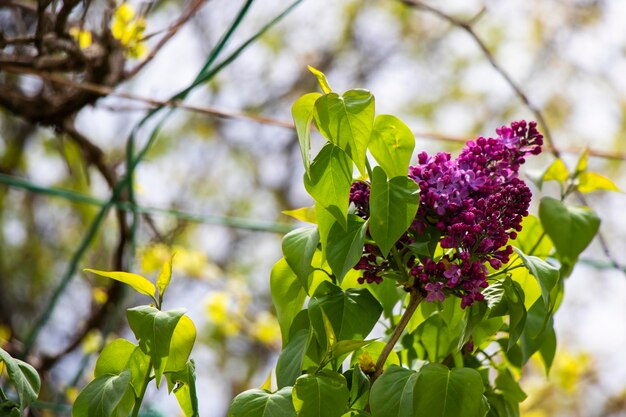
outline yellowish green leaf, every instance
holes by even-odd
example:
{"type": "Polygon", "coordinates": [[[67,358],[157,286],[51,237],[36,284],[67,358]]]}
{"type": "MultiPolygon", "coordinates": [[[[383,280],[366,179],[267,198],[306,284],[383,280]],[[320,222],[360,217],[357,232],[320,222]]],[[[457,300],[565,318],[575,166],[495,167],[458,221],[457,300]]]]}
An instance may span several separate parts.
{"type": "Polygon", "coordinates": [[[337,339],[334,330],[330,321],[325,313],[323,308],[321,308],[322,317],[324,326],[324,329],[326,333],[327,345],[327,349],[330,349],[337,341],[337,339]]]}
{"type": "Polygon", "coordinates": [[[7,342],[8,342],[11,337],[11,331],[9,327],[5,325],[0,324],[0,349],[7,342]]]}
{"type": "Polygon", "coordinates": [[[613,181],[606,177],[594,172],[586,171],[580,174],[579,179],[578,190],[583,193],[589,193],[597,190],[601,190],[621,192],[621,191],[613,181]]]}
{"type": "Polygon", "coordinates": [[[156,289],[154,285],[144,277],[137,274],[118,271],[105,271],[90,269],[84,269],[84,271],[93,273],[97,275],[119,281],[129,285],[139,293],[147,295],[154,299],[155,299],[155,293],[156,289]]]}
{"type": "Polygon", "coordinates": [[[282,211],[282,213],[297,220],[313,224],[317,224],[317,220],[315,212],[315,207],[304,207],[302,208],[282,211]]]}
{"type": "Polygon", "coordinates": [[[268,376],[265,381],[260,388],[260,389],[270,392],[268,391],[271,391],[272,384],[271,386],[272,378],[272,372],[271,370],[268,374],[268,376]]]}
{"type": "Polygon", "coordinates": [[[588,149],[586,148],[581,155],[578,161],[576,168],[576,174],[581,173],[586,171],[588,167],[588,149]]]}
{"type": "Polygon", "coordinates": [[[192,320],[184,314],[177,323],[172,336],[170,344],[169,354],[164,372],[174,372],[184,369],[196,339],[196,329],[192,320]]]}
{"type": "Polygon", "coordinates": [[[563,161],[560,159],[556,159],[548,168],[543,175],[542,182],[553,180],[559,182],[562,186],[569,177],[569,172],[563,161]]]}
{"type": "Polygon", "coordinates": [[[156,286],[158,290],[159,294],[159,298],[162,299],[164,293],[170,282],[172,273],[172,264],[175,254],[169,259],[169,260],[165,262],[159,274],[156,282],[156,286]]]}
{"type": "Polygon", "coordinates": [[[309,71],[315,75],[316,76],[321,89],[325,95],[326,94],[332,92],[332,90],[327,81],[326,76],[322,72],[315,68],[311,66],[308,66],[309,71]]]}

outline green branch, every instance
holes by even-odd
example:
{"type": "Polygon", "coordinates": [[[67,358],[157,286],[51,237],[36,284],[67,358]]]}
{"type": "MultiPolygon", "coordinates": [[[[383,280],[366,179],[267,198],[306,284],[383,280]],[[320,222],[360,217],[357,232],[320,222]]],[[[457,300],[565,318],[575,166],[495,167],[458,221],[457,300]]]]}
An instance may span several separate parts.
{"type": "Polygon", "coordinates": [[[371,378],[372,385],[376,380],[383,372],[383,368],[386,361],[412,317],[417,308],[423,299],[422,295],[417,288],[412,287],[410,290],[409,302],[405,310],[389,340],[383,349],[376,363],[376,369],[371,378]]]}
{"type": "MultiPolygon", "coordinates": [[[[290,224],[268,222],[245,218],[226,216],[219,216],[196,214],[174,209],[150,207],[135,205],[134,210],[142,214],[151,214],[169,216],[195,223],[220,225],[233,228],[253,231],[277,233],[286,233],[294,229],[290,224]]],[[[12,187],[22,189],[29,192],[61,198],[78,203],[96,206],[100,207],[104,207],[108,202],[85,194],[70,190],[53,187],[43,187],[18,177],[2,174],[0,174],[0,184],[4,184],[12,187]]],[[[133,211],[133,207],[130,202],[118,202],[113,203],[114,206],[125,211],[133,211]]]]}

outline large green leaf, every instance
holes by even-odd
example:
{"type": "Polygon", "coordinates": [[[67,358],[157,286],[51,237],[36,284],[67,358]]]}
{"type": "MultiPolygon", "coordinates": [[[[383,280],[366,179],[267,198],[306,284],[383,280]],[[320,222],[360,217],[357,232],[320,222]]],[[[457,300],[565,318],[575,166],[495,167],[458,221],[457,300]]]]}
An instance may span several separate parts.
{"type": "Polygon", "coordinates": [[[324,146],[320,152],[315,158],[311,166],[310,174],[304,176],[304,185],[307,191],[314,199],[318,203],[331,213],[336,220],[339,221],[342,227],[346,228],[350,189],[352,182],[352,163],[344,151],[330,142],[324,146]]]}
{"type": "Polygon", "coordinates": [[[349,90],[341,96],[335,93],[329,93],[319,98],[315,103],[315,109],[314,118],[319,131],[330,141],[344,150],[355,163],[361,174],[365,174],[366,151],[373,127],[375,107],[374,96],[367,90],[349,90]]]}
{"type": "Polygon", "coordinates": [[[359,408],[361,409],[366,407],[369,401],[371,383],[369,377],[364,373],[359,365],[355,364],[347,373],[350,378],[350,404],[351,408],[359,408]]]}
{"type": "Polygon", "coordinates": [[[528,256],[518,249],[514,248],[528,270],[537,280],[540,286],[543,299],[545,304],[551,308],[553,304],[554,300],[551,300],[550,294],[557,284],[559,279],[559,270],[540,258],[533,256],[528,256]]]}
{"type": "Polygon", "coordinates": [[[415,145],[415,139],[413,133],[401,120],[394,116],[390,115],[378,115],[375,120],[372,133],[368,147],[371,153],[381,167],[382,167],[389,178],[400,176],[406,176],[408,172],[408,168],[415,145]]]}
{"type": "Polygon", "coordinates": [[[406,293],[398,287],[397,282],[391,279],[383,279],[382,283],[364,284],[383,306],[385,317],[389,318],[393,317],[394,309],[400,300],[404,299],[406,293]]]}
{"type": "Polygon", "coordinates": [[[116,271],[105,271],[90,269],[84,269],[85,271],[93,273],[100,276],[116,280],[128,284],[139,293],[147,295],[156,301],[155,296],[156,288],[153,283],[148,280],[144,277],[140,275],[132,273],[116,271]]]}
{"type": "Polygon", "coordinates": [[[416,371],[406,369],[396,365],[391,365],[375,382],[372,386],[370,394],[370,402],[371,412],[373,417],[413,417],[413,390],[418,374],[416,371]]]}
{"type": "Polygon", "coordinates": [[[425,417],[484,417],[488,410],[483,399],[483,382],[480,373],[474,369],[464,368],[449,370],[445,365],[430,363],[421,368],[418,374],[413,391],[414,400],[413,407],[414,416],[425,417]]]}
{"type": "Polygon", "coordinates": [[[156,285],[157,290],[158,288],[159,297],[159,301],[162,302],[163,296],[166,289],[169,285],[171,280],[172,272],[172,268],[173,256],[166,261],[161,270],[157,278],[156,285]]]}
{"type": "Polygon", "coordinates": [[[131,378],[130,383],[134,391],[135,396],[139,396],[143,387],[148,372],[151,372],[151,358],[143,352],[139,346],[137,346],[131,355],[126,366],[131,372],[131,378]]]}
{"type": "Polygon", "coordinates": [[[504,395],[500,394],[491,391],[485,393],[485,396],[488,401],[490,408],[488,412],[487,417],[520,417],[519,407],[519,403],[516,402],[504,397],[504,395]]]}
{"type": "Polygon", "coordinates": [[[495,380],[495,384],[497,389],[502,393],[507,400],[518,403],[523,401],[528,397],[521,388],[518,383],[513,376],[509,369],[504,368],[498,370],[498,375],[495,380]]]}
{"type": "Polygon", "coordinates": [[[276,310],[276,314],[281,330],[283,348],[289,341],[289,331],[292,322],[295,317],[302,308],[306,297],[305,290],[295,274],[290,268],[285,259],[281,258],[273,267],[270,277],[270,289],[273,302],[276,310]]]}
{"type": "Polygon", "coordinates": [[[292,401],[292,387],[285,387],[274,393],[270,393],[261,389],[254,389],[246,391],[236,396],[229,407],[228,413],[228,417],[295,417],[296,415],[292,401]]]}
{"type": "Polygon", "coordinates": [[[310,169],[310,128],[313,117],[315,101],[322,95],[316,92],[306,94],[300,97],[292,106],[292,115],[296,129],[297,134],[299,141],[302,157],[306,173],[308,174],[310,169]]]}
{"type": "Polygon", "coordinates": [[[419,203],[419,186],[406,175],[392,178],[388,181],[384,170],[379,167],[374,167],[372,176],[370,200],[370,233],[380,248],[383,256],[387,256],[390,250],[413,222],[419,203]]]}
{"type": "Polygon", "coordinates": [[[457,344],[457,350],[461,350],[463,346],[469,339],[479,324],[483,322],[488,310],[486,303],[474,303],[473,305],[466,309],[466,316],[464,320],[462,332],[457,344]]]}
{"type": "Polygon", "coordinates": [[[13,401],[6,399],[8,400],[0,400],[0,416],[7,417],[21,417],[22,415],[19,404],[13,401]]]}
{"type": "Polygon", "coordinates": [[[518,283],[507,277],[503,282],[504,294],[504,298],[508,310],[509,318],[509,342],[508,349],[511,349],[520,337],[524,329],[527,317],[527,311],[524,302],[524,293],[518,283]]]}
{"type": "Polygon", "coordinates": [[[493,309],[497,308],[501,304],[504,297],[504,289],[502,281],[497,281],[490,283],[488,287],[484,289],[482,293],[488,308],[493,309]]]}
{"type": "Polygon", "coordinates": [[[112,341],[101,352],[95,365],[94,376],[98,377],[109,374],[120,374],[123,370],[128,369],[131,371],[131,376],[130,383],[136,395],[139,395],[149,369],[150,363],[150,357],[143,353],[139,347],[127,340],[119,338],[112,341]]]}
{"type": "Polygon", "coordinates": [[[171,372],[183,370],[187,367],[187,363],[196,339],[196,329],[192,320],[188,317],[183,315],[178,322],[174,330],[171,340],[169,353],[164,372],[171,372]]]}
{"type": "Polygon", "coordinates": [[[562,273],[564,277],[569,275],[580,254],[590,243],[597,233],[600,225],[600,218],[588,208],[567,206],[558,200],[550,197],[545,197],[540,200],[539,215],[543,228],[554,244],[556,248],[559,260],[562,264],[562,273]]]}
{"type": "Polygon", "coordinates": [[[82,390],[74,403],[72,410],[72,417],[110,417],[116,414],[116,409],[123,400],[127,391],[129,385],[131,374],[130,370],[126,369],[119,374],[107,374],[97,377],[82,390]]]}
{"type": "Polygon", "coordinates": [[[167,311],[162,311],[150,306],[140,306],[126,310],[130,327],[138,340],[141,350],[151,357],[153,366],[155,371],[155,382],[159,388],[161,379],[170,351],[170,347],[175,329],[185,311],[184,309],[178,309],[167,311]]]}
{"type": "MultiPolygon", "coordinates": [[[[545,343],[549,344],[547,345],[545,352],[548,356],[551,349],[550,344],[555,344],[555,338],[553,326],[553,319],[547,307],[544,303],[542,298],[539,298],[531,307],[528,312],[527,318],[524,329],[520,339],[520,343],[523,363],[526,363],[534,353],[541,350],[545,343]]],[[[546,363],[547,366],[551,362],[551,358],[548,357],[546,363]]]]}
{"type": "Polygon", "coordinates": [[[372,329],[378,320],[382,312],[382,307],[366,288],[350,289],[344,292],[337,286],[329,282],[323,282],[318,287],[314,295],[309,302],[308,307],[309,317],[319,341],[323,343],[327,339],[322,313],[322,308],[332,325],[337,340],[345,340],[364,339],[372,329]]]}
{"type": "Polygon", "coordinates": [[[355,266],[363,254],[363,250],[367,229],[367,222],[355,215],[348,215],[347,226],[347,230],[343,228],[337,221],[330,229],[326,251],[327,260],[337,280],[340,284],[347,272],[355,266]]]}
{"type": "MultiPolygon", "coordinates": [[[[509,276],[513,281],[518,283],[520,288],[524,295],[524,306],[528,310],[536,300],[542,297],[542,292],[538,281],[530,272],[527,268],[516,268],[510,271],[509,276]]],[[[518,263],[518,261],[514,259],[508,264],[518,263]]],[[[494,310],[500,310],[496,307],[497,308],[492,309],[492,317],[494,310]]]]}
{"type": "Polygon", "coordinates": [[[0,364],[4,362],[5,369],[9,379],[15,388],[19,398],[19,403],[20,411],[27,407],[37,399],[41,385],[39,375],[33,367],[27,363],[12,357],[4,350],[0,347],[0,364]]]}
{"type": "Polygon", "coordinates": [[[533,215],[529,215],[522,220],[522,231],[518,233],[517,237],[514,244],[521,249],[525,254],[537,256],[544,259],[550,254],[554,247],[554,246],[550,238],[545,235],[543,228],[539,219],[533,215]]]}
{"type": "Polygon", "coordinates": [[[338,417],[342,416],[348,406],[349,394],[346,381],[343,375],[330,371],[323,370],[319,373],[314,375],[304,375],[297,379],[296,383],[293,389],[293,403],[298,417],[338,417]]]}
{"type": "MultiPolygon", "coordinates": [[[[450,327],[439,312],[437,312],[426,319],[416,330],[416,334],[425,350],[430,361],[437,362],[444,358],[456,348],[457,342],[455,338],[455,332],[450,327]]],[[[458,337],[461,332],[459,331],[458,337]]]]}
{"type": "Polygon", "coordinates": [[[554,328],[548,328],[547,332],[544,339],[539,352],[541,356],[544,363],[546,374],[548,374],[551,368],[556,352],[556,347],[557,343],[556,334],[554,328]]]}
{"type": "Polygon", "coordinates": [[[195,366],[194,361],[190,360],[186,364],[183,369],[173,373],[167,374],[168,391],[171,393],[173,390],[185,417],[199,417],[197,395],[195,381],[196,381],[195,366]]]}
{"type": "Polygon", "coordinates": [[[108,374],[120,374],[124,369],[128,368],[128,363],[131,356],[137,347],[138,346],[125,339],[118,338],[107,344],[100,354],[96,362],[94,373],[95,377],[102,376],[108,374]]]}
{"type": "Polygon", "coordinates": [[[292,270],[298,277],[305,288],[307,286],[308,276],[312,269],[311,264],[313,257],[320,239],[317,226],[310,226],[296,229],[288,233],[283,237],[282,244],[282,251],[285,259],[292,270]]]}
{"type": "Polygon", "coordinates": [[[283,349],[278,359],[276,367],[276,377],[278,389],[288,386],[292,386],[296,380],[302,373],[302,366],[307,347],[307,343],[309,339],[309,333],[308,329],[300,329],[294,333],[289,342],[283,349]]]}
{"type": "Polygon", "coordinates": [[[483,319],[474,329],[472,333],[472,340],[475,346],[481,346],[479,347],[484,348],[489,344],[504,325],[504,319],[501,317],[492,317],[494,318],[483,319]]]}
{"type": "Polygon", "coordinates": [[[323,205],[318,202],[316,202],[314,206],[315,208],[315,212],[322,250],[325,251],[328,241],[328,236],[331,228],[337,221],[332,213],[326,209],[323,205]]]}
{"type": "Polygon", "coordinates": [[[331,359],[345,359],[345,355],[349,353],[353,352],[366,346],[373,342],[373,340],[341,340],[334,343],[331,347],[331,359]]]}

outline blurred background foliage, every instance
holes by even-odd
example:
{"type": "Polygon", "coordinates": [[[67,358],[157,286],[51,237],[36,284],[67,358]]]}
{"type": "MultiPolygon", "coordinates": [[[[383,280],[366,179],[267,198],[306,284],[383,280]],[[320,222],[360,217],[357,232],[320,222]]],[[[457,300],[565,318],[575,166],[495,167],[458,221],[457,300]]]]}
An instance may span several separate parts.
{"type": "MultiPolygon", "coordinates": [[[[626,124],[626,3],[619,0],[449,0],[429,3],[449,19],[415,1],[377,0],[304,0],[209,79],[198,84],[161,127],[157,139],[130,178],[133,187],[119,194],[119,209],[108,213],[81,256],[75,256],[101,206],[127,172],[128,136],[151,108],[193,85],[195,77],[240,14],[243,18],[216,60],[220,63],[290,5],[286,1],[160,0],[149,2],[9,0],[0,3],[0,316],[0,346],[36,365],[45,380],[40,403],[30,411],[33,416],[69,415],[67,406],[89,378],[98,349],[115,335],[126,334],[122,311],[137,302],[118,285],[81,273],[82,268],[125,269],[153,278],[174,251],[174,276],[167,307],[185,306],[201,331],[195,351],[203,416],[223,416],[231,398],[244,389],[262,384],[275,364],[281,340],[269,297],[269,269],[280,256],[280,239],[292,221],[280,211],[311,205],[301,185],[302,168],[295,133],[290,127],[290,104],[303,93],[316,90],[316,80],[306,69],[308,64],[325,72],[336,91],[362,86],[375,93],[378,112],[397,115],[415,131],[418,150],[457,152],[465,139],[492,133],[495,128],[512,120],[536,118],[533,107],[542,112],[554,144],[571,168],[584,148],[590,148],[590,167],[625,187],[626,124]],[[67,4],[71,12],[63,26],[47,29],[37,4],[57,19],[67,4]],[[58,304],[51,310],[52,295],[60,289],[58,304]],[[532,104],[524,103],[511,80],[532,104]],[[76,273],[67,268],[76,257],[76,273]],[[38,29],[52,36],[38,38],[38,29]],[[133,202],[141,207],[132,217],[133,202]]],[[[626,223],[623,219],[624,195],[598,193],[587,201],[604,219],[601,229],[610,253],[596,242],[567,283],[565,302],[556,318],[560,350],[549,382],[538,365],[529,367],[521,378],[529,397],[523,405],[523,416],[626,416],[626,361],[620,352],[626,344],[626,278],[622,264],[626,264],[626,223]]],[[[145,121],[135,137],[135,153],[145,145],[162,114],[145,121]]],[[[155,414],[176,410],[163,393],[148,393],[155,414]]],[[[547,152],[527,169],[530,179],[546,168],[555,157],[547,152]]],[[[559,193],[548,184],[543,193],[559,193]]]]}

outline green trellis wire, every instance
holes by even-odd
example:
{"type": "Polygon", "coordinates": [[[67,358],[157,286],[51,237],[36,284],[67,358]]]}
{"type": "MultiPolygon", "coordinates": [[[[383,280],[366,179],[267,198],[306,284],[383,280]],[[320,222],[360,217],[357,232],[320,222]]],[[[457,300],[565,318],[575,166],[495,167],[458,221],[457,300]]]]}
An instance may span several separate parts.
{"type": "MultiPolygon", "coordinates": [[[[112,206],[130,212],[136,212],[139,214],[145,214],[164,215],[196,223],[220,225],[240,229],[262,232],[278,233],[283,234],[293,230],[293,226],[288,224],[263,221],[246,218],[227,216],[218,216],[197,214],[175,209],[159,208],[134,205],[129,202],[115,201],[112,206]]],[[[54,187],[46,187],[35,184],[22,178],[3,174],[0,174],[0,183],[18,189],[22,189],[34,193],[60,198],[77,203],[101,207],[107,206],[108,202],[76,191],[54,187]]]]}
{"type": "MultiPolygon", "coordinates": [[[[85,195],[78,196],[74,193],[63,190],[63,195],[67,197],[71,194],[85,203],[99,205],[100,209],[90,225],[78,247],[72,256],[66,270],[43,312],[25,339],[24,346],[20,356],[24,357],[30,352],[39,333],[49,320],[63,292],[74,276],[80,261],[90,245],[111,208],[116,207],[132,212],[133,218],[130,230],[131,255],[134,251],[135,241],[138,225],[138,215],[146,212],[172,215],[192,221],[204,222],[246,228],[252,230],[262,230],[266,227],[253,220],[212,216],[200,216],[169,209],[161,209],[140,207],[136,203],[132,187],[134,172],[136,168],[151,148],[157,137],[160,129],[175,109],[170,109],[151,132],[145,145],[135,154],[135,138],[138,131],[145,123],[162,110],[164,105],[150,111],[134,128],[127,141],[127,173],[113,188],[109,201],[101,201],[85,195]],[[121,202],[120,197],[124,190],[128,191],[128,202],[121,202]]],[[[235,60],[238,56],[267,31],[279,22],[304,0],[296,0],[282,12],[243,43],[227,57],[213,68],[214,63],[247,14],[254,0],[247,0],[240,9],[233,22],[213,49],[193,82],[187,87],[172,97],[169,101],[185,99],[197,86],[204,84],[235,60]]],[[[45,188],[30,184],[32,191],[38,190],[43,193],[45,188]]],[[[59,190],[55,188],[54,193],[60,196],[59,190]]],[[[15,185],[19,182],[13,178],[15,185]]],[[[22,180],[21,185],[27,186],[22,180]]],[[[8,182],[8,177],[2,179],[8,182]]]]}

